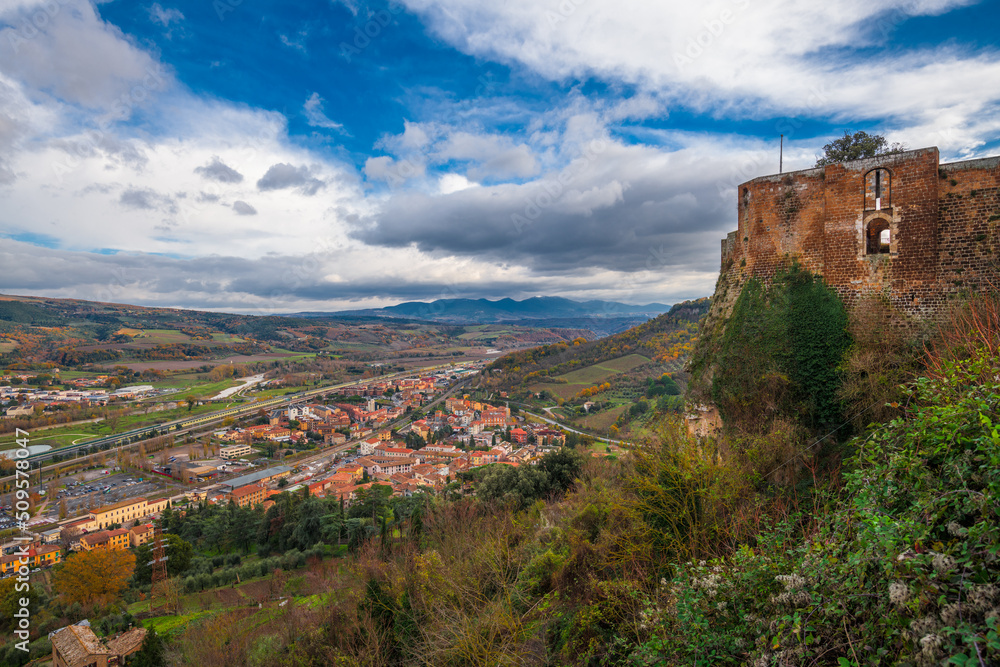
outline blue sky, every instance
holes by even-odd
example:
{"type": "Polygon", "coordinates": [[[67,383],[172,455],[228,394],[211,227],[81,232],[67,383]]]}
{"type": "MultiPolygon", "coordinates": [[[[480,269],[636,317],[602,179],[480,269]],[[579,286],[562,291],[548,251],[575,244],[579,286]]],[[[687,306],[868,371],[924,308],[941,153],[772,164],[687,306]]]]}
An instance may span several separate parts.
{"type": "Polygon", "coordinates": [[[796,0],[713,0],[703,3],[633,0],[445,0],[177,1],[7,0],[0,8],[0,250],[3,292],[260,313],[367,307],[418,299],[549,295],[667,303],[710,294],[717,276],[719,240],[735,226],[735,187],[744,180],[777,171],[779,134],[786,134],[785,169],[810,167],[824,144],[849,129],[879,132],[910,147],[938,146],[945,161],[1000,154],[1000,57],[993,33],[1000,17],[998,3],[951,0],[815,3],[796,0]]]}

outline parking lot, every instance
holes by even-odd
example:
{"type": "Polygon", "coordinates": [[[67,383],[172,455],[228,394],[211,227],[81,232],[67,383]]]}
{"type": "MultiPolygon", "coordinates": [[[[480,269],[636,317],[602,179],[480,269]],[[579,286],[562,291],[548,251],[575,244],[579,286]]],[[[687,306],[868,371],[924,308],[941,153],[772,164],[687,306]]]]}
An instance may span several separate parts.
{"type": "MultiPolygon", "coordinates": [[[[161,495],[166,489],[172,493],[183,492],[191,487],[159,474],[138,472],[115,473],[112,468],[107,475],[102,468],[79,473],[54,483],[47,482],[44,487],[48,493],[42,499],[47,503],[43,514],[37,515],[30,521],[30,526],[57,521],[61,503],[65,501],[67,518],[82,515],[92,509],[116,503],[128,499],[161,495]]],[[[354,461],[357,455],[341,451],[323,452],[289,464],[300,468],[294,479],[314,478],[354,461]]],[[[226,470],[219,469],[217,475],[203,483],[216,483],[255,471],[269,465],[280,465],[280,462],[251,455],[246,463],[213,458],[197,462],[202,465],[220,467],[225,464],[226,470]]],[[[180,447],[157,455],[157,468],[167,465],[173,469],[186,463],[188,447],[180,447]]],[[[10,511],[3,510],[13,502],[12,494],[0,496],[0,531],[18,527],[10,511]]]]}
{"type": "Polygon", "coordinates": [[[60,489],[51,502],[66,501],[68,515],[72,516],[79,512],[84,512],[89,509],[111,504],[127,499],[142,497],[162,491],[167,485],[167,481],[138,473],[109,475],[85,482],[69,481],[65,489],[60,489]]]}
{"type": "Polygon", "coordinates": [[[16,527],[16,522],[11,513],[0,509],[0,531],[11,529],[16,527]]]}

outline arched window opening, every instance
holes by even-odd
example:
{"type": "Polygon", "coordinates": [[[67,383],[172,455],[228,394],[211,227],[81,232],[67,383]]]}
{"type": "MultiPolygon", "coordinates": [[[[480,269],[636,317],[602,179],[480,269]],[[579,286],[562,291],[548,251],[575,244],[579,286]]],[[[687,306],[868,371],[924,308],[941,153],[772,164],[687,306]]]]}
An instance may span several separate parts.
{"type": "Polygon", "coordinates": [[[880,168],[876,168],[866,174],[865,179],[864,210],[881,210],[891,208],[891,174],[888,169],[880,168]]]}
{"type": "Polygon", "coordinates": [[[890,251],[891,239],[891,233],[888,222],[883,219],[875,219],[869,223],[867,231],[867,243],[866,254],[888,254],[890,251]]]}

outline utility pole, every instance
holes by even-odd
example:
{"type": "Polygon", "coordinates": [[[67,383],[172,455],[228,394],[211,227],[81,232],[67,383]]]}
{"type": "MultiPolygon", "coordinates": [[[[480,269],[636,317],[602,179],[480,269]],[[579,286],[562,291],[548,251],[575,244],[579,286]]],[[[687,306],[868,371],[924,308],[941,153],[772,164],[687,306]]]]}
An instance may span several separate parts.
{"type": "Polygon", "coordinates": [[[154,611],[156,601],[161,595],[164,600],[164,609],[167,614],[177,614],[179,610],[177,596],[166,568],[166,561],[170,558],[165,553],[165,541],[158,521],[154,529],[153,560],[148,563],[152,568],[152,584],[150,594],[150,611],[154,611]]]}

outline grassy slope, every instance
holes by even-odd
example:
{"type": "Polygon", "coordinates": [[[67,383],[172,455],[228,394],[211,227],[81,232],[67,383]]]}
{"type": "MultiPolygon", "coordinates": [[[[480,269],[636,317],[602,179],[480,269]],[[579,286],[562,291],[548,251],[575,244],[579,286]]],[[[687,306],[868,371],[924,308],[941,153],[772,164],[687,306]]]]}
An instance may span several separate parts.
{"type": "MultiPolygon", "coordinates": [[[[698,321],[708,310],[708,298],[676,305],[669,312],[625,332],[580,345],[552,345],[507,355],[490,366],[493,371],[501,371],[493,387],[517,394],[522,391],[536,407],[551,406],[551,401],[536,401],[528,392],[535,394],[546,392],[564,401],[581,402],[577,395],[583,390],[609,381],[613,388],[587,398],[609,407],[593,415],[575,416],[568,424],[603,434],[628,407],[643,397],[645,391],[644,378],[682,371],[697,335],[698,321]]],[[[639,421],[655,420],[656,414],[652,411],[633,425],[641,428],[639,421]]]]}
{"type": "Polygon", "coordinates": [[[676,305],[667,313],[619,334],[579,345],[550,345],[508,355],[490,365],[491,370],[503,371],[504,377],[503,384],[509,389],[523,388],[525,376],[534,371],[558,370],[557,377],[598,365],[614,370],[625,371],[635,368],[636,357],[640,355],[663,365],[675,365],[676,360],[686,356],[687,351],[682,346],[675,348],[675,343],[683,343],[692,340],[698,321],[708,310],[708,298],[676,305]]]}

